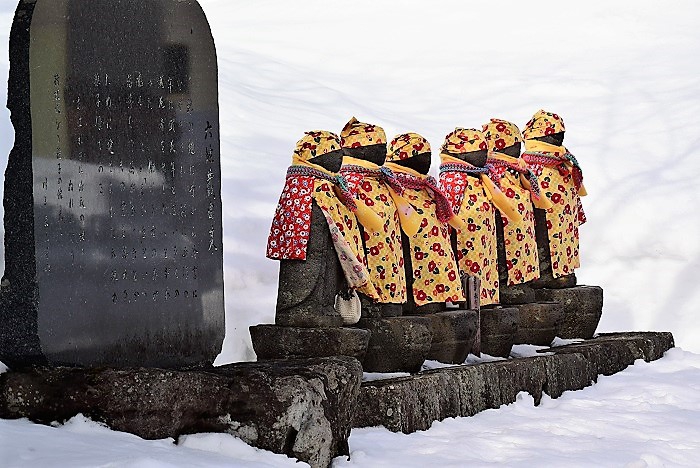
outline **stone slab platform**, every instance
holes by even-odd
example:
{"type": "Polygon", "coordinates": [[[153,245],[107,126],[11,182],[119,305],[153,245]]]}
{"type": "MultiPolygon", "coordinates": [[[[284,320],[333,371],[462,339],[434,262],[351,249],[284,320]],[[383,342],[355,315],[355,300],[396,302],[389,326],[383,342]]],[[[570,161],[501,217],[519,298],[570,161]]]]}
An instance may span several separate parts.
{"type": "Polygon", "coordinates": [[[428,429],[434,421],[452,417],[471,416],[479,412],[515,402],[518,392],[527,391],[539,405],[543,392],[555,399],[568,390],[580,390],[596,382],[599,375],[610,375],[621,371],[638,359],[652,361],[661,358],[666,351],[675,346],[671,332],[631,332],[625,333],[604,334],[582,343],[544,350],[548,353],[539,356],[436,369],[411,376],[362,383],[352,427],[383,426],[392,431],[408,433],[428,429]]]}
{"type": "Polygon", "coordinates": [[[360,362],[350,356],[257,363],[240,363],[204,370],[179,371],[150,368],[117,369],[111,368],[38,368],[8,372],[0,375],[0,419],[27,418],[38,423],[62,422],[80,413],[94,420],[105,423],[114,430],[130,432],[147,439],[158,439],[202,432],[223,432],[238,436],[251,445],[306,461],[313,467],[328,467],[334,457],[349,454],[348,439],[350,433],[352,414],[360,386],[362,371],[360,362]]]}

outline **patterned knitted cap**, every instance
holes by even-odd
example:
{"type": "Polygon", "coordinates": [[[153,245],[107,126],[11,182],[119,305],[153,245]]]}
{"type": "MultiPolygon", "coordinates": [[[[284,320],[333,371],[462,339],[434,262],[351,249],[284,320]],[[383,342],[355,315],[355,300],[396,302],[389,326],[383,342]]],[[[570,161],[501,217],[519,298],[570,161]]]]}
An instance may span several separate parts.
{"type": "Polygon", "coordinates": [[[483,130],[485,138],[487,142],[489,151],[498,151],[523,141],[520,131],[516,125],[510,122],[504,120],[492,118],[489,123],[483,125],[483,130]]]}
{"type": "Polygon", "coordinates": [[[531,139],[561,132],[565,132],[565,127],[563,119],[559,115],[545,111],[541,109],[534,114],[533,118],[528,121],[525,126],[523,132],[524,139],[531,139]]]}
{"type": "Polygon", "coordinates": [[[341,132],[341,143],[343,148],[354,148],[382,144],[386,144],[387,139],[383,128],[376,125],[360,122],[353,116],[341,132]]]}
{"type": "Polygon", "coordinates": [[[335,134],[328,131],[317,130],[305,132],[304,137],[297,142],[294,152],[300,159],[307,161],[315,157],[341,149],[340,138],[335,134]]]}
{"type": "Polygon", "coordinates": [[[398,135],[390,142],[387,155],[386,161],[393,162],[406,159],[425,153],[431,153],[431,148],[429,142],[423,137],[416,133],[407,133],[398,135]]]}
{"type": "Polygon", "coordinates": [[[473,129],[469,129],[457,128],[446,136],[441,151],[453,154],[459,154],[476,151],[487,150],[487,144],[484,135],[481,130],[473,129]]]}

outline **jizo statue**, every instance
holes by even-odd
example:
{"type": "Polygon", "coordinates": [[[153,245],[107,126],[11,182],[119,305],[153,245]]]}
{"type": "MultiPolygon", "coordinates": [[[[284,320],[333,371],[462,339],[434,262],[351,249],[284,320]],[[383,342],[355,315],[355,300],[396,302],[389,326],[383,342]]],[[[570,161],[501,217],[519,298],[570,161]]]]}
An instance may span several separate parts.
{"type": "Polygon", "coordinates": [[[346,296],[356,290],[376,299],[376,293],[365,266],[360,233],[356,216],[358,209],[354,197],[342,176],[337,174],[342,162],[343,154],[338,135],[325,131],[308,131],[297,144],[271,228],[267,249],[267,257],[280,260],[279,286],[275,321],[279,325],[301,327],[338,327],[346,323],[335,307],[336,295],[346,296]]]}
{"type": "Polygon", "coordinates": [[[396,180],[389,171],[382,169],[387,153],[385,132],[380,126],[359,122],[353,117],[341,131],[341,142],[345,155],[340,172],[346,178],[351,189],[358,194],[357,204],[363,204],[378,215],[382,221],[380,229],[374,230],[360,228],[363,236],[365,253],[370,276],[378,297],[376,302],[366,295],[362,294],[362,315],[366,317],[385,317],[402,315],[402,304],[406,302],[406,282],[402,252],[401,223],[399,212],[395,203],[397,184],[396,180]]]}
{"type": "Polygon", "coordinates": [[[489,177],[486,165],[487,157],[487,144],[482,130],[458,128],[446,136],[445,141],[441,149],[440,186],[450,201],[454,212],[464,223],[465,228],[452,230],[452,241],[460,271],[464,275],[476,276],[481,280],[479,295],[481,305],[497,304],[499,300],[499,284],[497,258],[496,217],[496,206],[511,219],[518,221],[520,216],[509,200],[489,177]]]}
{"type": "Polygon", "coordinates": [[[520,215],[519,219],[498,215],[497,220],[497,228],[501,227],[505,246],[505,256],[499,263],[499,276],[502,286],[512,286],[522,284],[537,279],[540,275],[535,236],[533,204],[545,207],[551,206],[548,200],[539,194],[539,185],[535,176],[520,157],[522,137],[518,127],[512,123],[498,119],[492,119],[482,127],[488,146],[489,156],[487,161],[491,167],[490,174],[491,179],[510,201],[520,215]]]}
{"type": "Polygon", "coordinates": [[[434,178],[427,175],[431,164],[431,149],[427,140],[416,133],[407,133],[396,136],[390,143],[387,158],[384,167],[391,171],[402,187],[402,205],[410,205],[411,212],[406,215],[407,221],[402,227],[417,226],[417,229],[404,229],[404,259],[407,279],[411,292],[405,312],[410,313],[436,312],[444,308],[444,302],[458,303],[465,300],[461,285],[456,261],[451,246],[449,232],[449,223],[460,229],[464,225],[453,213],[448,200],[438,186],[434,178]]]}
{"type": "Polygon", "coordinates": [[[540,194],[551,202],[551,207],[545,210],[536,210],[537,239],[542,277],[535,286],[554,288],[569,287],[577,285],[574,270],[580,266],[579,253],[579,226],[586,221],[580,197],[586,195],[581,169],[575,157],[563,145],[565,130],[563,119],[558,115],[540,109],[525,126],[523,133],[525,140],[525,151],[521,157],[538,177],[540,194]]]}

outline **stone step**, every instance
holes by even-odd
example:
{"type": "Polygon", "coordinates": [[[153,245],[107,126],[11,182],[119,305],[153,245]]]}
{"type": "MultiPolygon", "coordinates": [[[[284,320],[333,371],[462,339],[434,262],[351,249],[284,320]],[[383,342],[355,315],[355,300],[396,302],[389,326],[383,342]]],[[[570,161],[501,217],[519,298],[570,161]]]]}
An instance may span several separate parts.
{"type": "Polygon", "coordinates": [[[408,433],[428,429],[432,423],[450,417],[471,416],[479,412],[515,402],[518,392],[527,391],[538,405],[543,393],[557,399],[565,391],[582,389],[597,381],[598,375],[611,375],[624,369],[638,359],[652,361],[660,358],[674,343],[672,334],[664,332],[632,332],[626,333],[605,334],[582,343],[547,350],[547,355],[443,368],[424,372],[411,376],[366,382],[362,385],[352,427],[383,426],[392,431],[408,433]]]}
{"type": "Polygon", "coordinates": [[[129,432],[146,439],[176,438],[184,434],[207,432],[222,432],[234,435],[256,447],[287,455],[309,463],[313,467],[328,467],[335,456],[349,454],[348,440],[352,415],[360,385],[362,371],[359,361],[349,357],[240,363],[204,370],[179,371],[150,368],[38,368],[7,372],[0,375],[0,418],[10,419],[23,418],[42,424],[65,421],[80,413],[115,430],[129,432]]]}
{"type": "Polygon", "coordinates": [[[347,327],[326,327],[312,328],[290,327],[268,324],[249,326],[253,347],[258,360],[311,358],[337,356],[350,356],[362,361],[366,353],[371,333],[367,330],[347,327]]]}
{"type": "Polygon", "coordinates": [[[558,328],[557,335],[561,338],[579,338],[588,339],[594,336],[595,331],[602,315],[603,305],[603,289],[597,286],[576,286],[571,288],[557,289],[541,289],[535,290],[536,300],[541,301],[552,301],[560,303],[563,307],[562,318],[558,328]]]}

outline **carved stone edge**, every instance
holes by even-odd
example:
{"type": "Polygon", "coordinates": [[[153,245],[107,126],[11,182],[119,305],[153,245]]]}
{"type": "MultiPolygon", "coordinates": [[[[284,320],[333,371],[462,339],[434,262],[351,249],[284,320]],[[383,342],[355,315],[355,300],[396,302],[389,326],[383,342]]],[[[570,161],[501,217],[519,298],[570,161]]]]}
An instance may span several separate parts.
{"type": "Polygon", "coordinates": [[[602,335],[582,343],[544,350],[540,356],[437,369],[412,376],[367,382],[362,385],[352,427],[383,426],[392,431],[407,433],[428,429],[432,423],[450,417],[471,416],[479,412],[515,402],[519,392],[527,391],[538,405],[544,393],[558,399],[565,391],[582,389],[595,383],[599,375],[610,375],[622,371],[639,358],[648,362],[661,358],[666,351],[674,347],[673,334],[666,332],[628,332],[602,335]]]}

